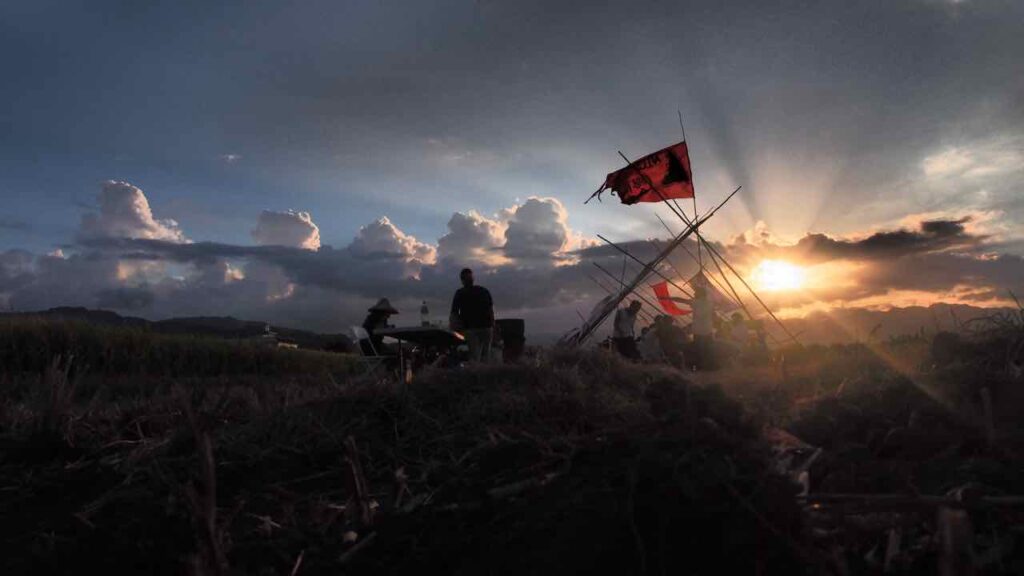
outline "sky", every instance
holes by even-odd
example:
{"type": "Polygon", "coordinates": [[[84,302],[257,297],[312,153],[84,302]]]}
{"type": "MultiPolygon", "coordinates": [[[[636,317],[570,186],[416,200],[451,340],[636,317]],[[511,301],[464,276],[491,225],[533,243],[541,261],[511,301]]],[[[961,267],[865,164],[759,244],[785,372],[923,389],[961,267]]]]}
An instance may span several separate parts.
{"type": "MultiPolygon", "coordinates": [[[[436,1],[172,2],[7,0],[0,13],[0,306],[17,311],[63,305],[102,307],[146,317],[228,314],[321,330],[339,330],[358,321],[371,301],[388,296],[411,314],[426,299],[442,317],[461,266],[475,266],[495,293],[500,314],[525,317],[541,331],[563,331],[603,293],[588,276],[603,274],[593,262],[622,273],[622,259],[597,248],[596,233],[643,251],[666,233],[655,216],[672,217],[662,206],[620,206],[614,198],[582,204],[608,173],[623,166],[618,150],[634,158],[682,139],[677,113],[683,117],[699,203],[705,210],[742,184],[742,190],[702,231],[743,274],[767,257],[786,259],[806,268],[802,288],[765,296],[784,316],[837,307],[925,304],[937,301],[1005,305],[1008,289],[1023,289],[1021,225],[1024,216],[1024,3],[1012,1],[924,0],[789,2],[638,2],[436,1]]],[[[678,268],[692,265],[679,253],[678,268]]]]}

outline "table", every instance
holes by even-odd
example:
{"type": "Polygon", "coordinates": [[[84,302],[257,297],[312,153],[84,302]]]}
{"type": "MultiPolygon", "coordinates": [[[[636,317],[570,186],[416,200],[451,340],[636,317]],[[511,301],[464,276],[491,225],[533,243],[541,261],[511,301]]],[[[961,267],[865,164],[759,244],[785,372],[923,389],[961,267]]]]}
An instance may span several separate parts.
{"type": "Polygon", "coordinates": [[[399,357],[401,378],[403,385],[408,384],[405,365],[403,342],[409,342],[425,347],[436,347],[453,348],[463,343],[465,339],[461,333],[443,328],[430,326],[412,326],[408,327],[392,327],[375,330],[373,335],[383,337],[390,337],[399,341],[399,357]]]}
{"type": "Polygon", "coordinates": [[[413,326],[409,327],[392,327],[375,330],[373,335],[394,338],[400,341],[405,341],[424,346],[453,347],[463,343],[465,339],[461,333],[439,327],[427,326],[413,326]]]}

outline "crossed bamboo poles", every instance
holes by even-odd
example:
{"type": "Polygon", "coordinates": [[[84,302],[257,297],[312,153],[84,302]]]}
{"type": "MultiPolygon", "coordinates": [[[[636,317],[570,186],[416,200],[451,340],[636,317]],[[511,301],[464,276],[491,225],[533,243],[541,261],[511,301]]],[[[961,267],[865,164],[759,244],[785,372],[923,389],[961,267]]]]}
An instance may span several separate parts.
{"type": "MultiPolygon", "coordinates": [[[[630,168],[642,176],[650,189],[656,193],[662,201],[686,226],[682,233],[675,234],[664,220],[658,217],[663,226],[672,234],[673,238],[650,262],[644,262],[624,248],[599,235],[600,239],[641,266],[641,272],[629,283],[616,278],[606,270],[598,266],[604,273],[620,284],[619,291],[601,303],[602,308],[596,318],[586,319],[580,329],[568,338],[568,342],[579,345],[592,335],[625,298],[634,293],[653,308],[658,309],[636,290],[644,280],[653,273],[690,297],[690,292],[658,269],[661,264],[667,261],[685,285],[688,282],[668,257],[680,246],[699,264],[702,276],[711,280],[723,294],[742,309],[749,319],[755,318],[726,274],[726,270],[732,273],[770,317],[794,343],[800,345],[797,339],[766,304],[749,284],[712,244],[708,243],[699,232],[699,227],[708,220],[743,187],[738,187],[721,202],[700,218],[694,201],[694,219],[690,219],[675,200],[671,202],[643,171],[638,169],[620,150],[620,155],[630,168]],[[721,277],[721,283],[712,274],[705,275],[701,247],[705,250],[721,277]],[[692,235],[696,235],[698,252],[696,256],[682,243],[692,235]],[[723,281],[728,290],[723,290],[723,281]]],[[[599,283],[604,290],[608,288],[599,283]]],[[[768,334],[778,342],[774,335],[768,334]]]]}

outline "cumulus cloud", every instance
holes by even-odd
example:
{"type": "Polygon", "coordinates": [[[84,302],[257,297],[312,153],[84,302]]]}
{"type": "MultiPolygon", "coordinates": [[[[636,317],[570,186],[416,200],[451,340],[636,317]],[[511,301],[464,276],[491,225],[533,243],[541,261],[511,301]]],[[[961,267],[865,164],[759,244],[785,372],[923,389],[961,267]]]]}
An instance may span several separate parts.
{"type": "MultiPolygon", "coordinates": [[[[19,310],[33,310],[62,305],[97,307],[99,293],[126,285],[130,285],[136,278],[125,275],[117,258],[110,255],[88,251],[68,256],[48,255],[36,256],[31,263],[30,272],[24,274],[8,296],[9,305],[19,310]]],[[[11,286],[0,285],[0,293],[11,286]]]]}
{"type": "Polygon", "coordinates": [[[568,259],[572,252],[587,245],[585,241],[570,229],[568,222],[568,214],[564,206],[558,199],[552,198],[530,197],[522,204],[510,210],[506,229],[504,251],[506,256],[524,264],[553,264],[568,259]]]}
{"type": "Polygon", "coordinates": [[[104,183],[99,196],[99,211],[85,214],[82,218],[79,235],[84,238],[137,238],[163,240],[173,242],[184,242],[188,240],[173,219],[155,220],[147,198],[141,189],[129,183],[111,180],[104,183]]]}
{"type": "Polygon", "coordinates": [[[430,264],[436,260],[436,249],[429,244],[419,241],[414,237],[405,233],[397,227],[386,217],[382,217],[367,225],[361,227],[348,249],[358,258],[391,258],[400,259],[413,264],[430,264]]]}
{"type": "Polygon", "coordinates": [[[438,241],[437,253],[440,261],[453,263],[458,266],[481,265],[499,265],[504,259],[500,251],[505,242],[505,230],[508,224],[497,219],[490,219],[472,210],[466,213],[457,212],[452,215],[447,225],[447,232],[438,241]]]}
{"type": "MultiPolygon", "coordinates": [[[[142,191],[128,184],[104,187],[100,212],[86,215],[77,241],[58,254],[35,255],[22,251],[0,252],[0,305],[33,310],[59,305],[102,307],[153,317],[189,315],[231,315],[334,331],[356,322],[373,300],[386,295],[401,309],[413,309],[424,299],[443,310],[457,284],[457,268],[467,265],[477,268],[479,281],[493,292],[501,315],[527,318],[544,326],[569,325],[605,292],[590,279],[593,275],[614,286],[592,263],[621,274],[622,255],[611,247],[584,240],[570,227],[565,206],[551,198],[531,197],[490,217],[471,211],[454,213],[436,245],[415,238],[384,216],[360,228],[350,243],[340,248],[322,244],[312,215],[302,212],[261,212],[253,228],[251,245],[188,241],[178,227],[153,216],[142,191]]],[[[1008,288],[1024,284],[1024,262],[1018,257],[995,253],[990,242],[998,223],[992,212],[954,215],[931,213],[903,221],[897,228],[878,230],[847,238],[811,233],[791,244],[780,242],[763,223],[728,242],[713,245],[744,273],[765,258],[790,260],[829,280],[796,292],[761,294],[773,306],[789,310],[808,309],[816,304],[871,303],[924,294],[983,304],[994,302],[1008,288]]],[[[698,266],[686,252],[695,253],[696,245],[688,241],[663,268],[666,274],[689,277],[698,266]]],[[[642,260],[654,256],[659,241],[645,239],[619,242],[642,260]]],[[[630,261],[627,275],[638,271],[630,261]]]]}
{"type": "MultiPolygon", "coordinates": [[[[150,316],[228,314],[296,323],[301,319],[317,329],[336,329],[359,318],[323,314],[324,309],[359,315],[377,297],[388,296],[401,305],[416,306],[420,300],[446,303],[459,282],[453,269],[467,265],[477,267],[481,281],[490,287],[505,313],[527,315],[539,307],[585,300],[597,295],[597,288],[570,266],[586,243],[569,227],[566,211],[556,199],[532,198],[488,218],[474,211],[451,215],[446,233],[434,245],[410,235],[384,216],[360,228],[350,243],[340,248],[320,244],[318,227],[308,212],[261,212],[252,230],[253,245],[184,241],[184,234],[156,233],[146,222],[161,223],[149,210],[133,210],[132,226],[113,227],[112,209],[89,215],[87,229],[62,257],[25,255],[7,257],[0,290],[19,310],[64,304],[103,307],[150,316]],[[77,290],[62,278],[89,277],[77,290]],[[17,268],[21,279],[16,284],[13,269],[17,268]]],[[[135,187],[126,188],[141,203],[146,197],[135,187]]]]}
{"type": "Polygon", "coordinates": [[[254,240],[261,245],[271,245],[286,246],[314,250],[320,249],[321,244],[319,228],[313,221],[308,212],[297,212],[293,211],[279,212],[264,210],[259,216],[256,226],[251,233],[254,240]]]}

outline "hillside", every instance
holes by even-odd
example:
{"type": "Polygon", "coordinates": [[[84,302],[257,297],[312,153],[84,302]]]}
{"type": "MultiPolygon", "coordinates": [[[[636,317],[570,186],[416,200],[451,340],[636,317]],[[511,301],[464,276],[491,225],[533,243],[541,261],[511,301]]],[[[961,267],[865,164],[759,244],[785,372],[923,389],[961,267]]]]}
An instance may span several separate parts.
{"type": "MultiPolygon", "coordinates": [[[[41,311],[0,314],[0,318],[7,317],[33,317],[45,319],[71,320],[106,326],[126,326],[143,328],[155,333],[201,335],[232,339],[245,339],[261,337],[265,332],[268,324],[264,322],[242,320],[231,317],[191,317],[175,318],[153,321],[137,317],[123,316],[113,311],[89,309],[80,307],[59,307],[41,311]]],[[[351,351],[351,340],[345,334],[324,334],[298,329],[276,326],[269,327],[277,335],[279,340],[296,344],[301,348],[316,350],[351,351]]]]}
{"type": "MultiPolygon", "coordinates": [[[[969,321],[999,312],[1005,312],[1009,309],[982,308],[966,305],[934,304],[926,307],[920,306],[876,310],[861,308],[841,308],[823,312],[814,312],[802,318],[784,318],[783,322],[790,331],[797,335],[801,342],[809,344],[843,344],[866,340],[869,336],[881,340],[897,337],[922,334],[931,335],[941,331],[958,331],[969,321]]],[[[776,327],[768,327],[783,340],[784,334],[776,327]]]]}

